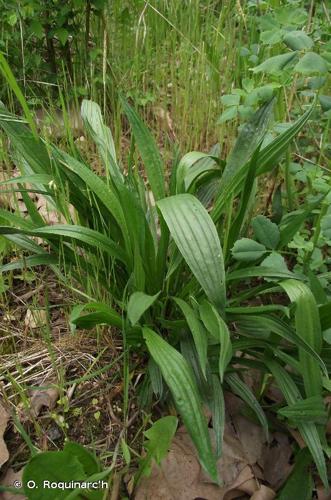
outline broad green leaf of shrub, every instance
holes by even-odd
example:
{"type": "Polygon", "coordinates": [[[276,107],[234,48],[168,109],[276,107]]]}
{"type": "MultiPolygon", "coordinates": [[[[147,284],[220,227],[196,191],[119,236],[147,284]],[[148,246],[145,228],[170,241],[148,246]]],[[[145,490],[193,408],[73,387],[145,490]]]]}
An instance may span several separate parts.
{"type": "Polygon", "coordinates": [[[294,67],[294,71],[305,75],[316,74],[322,74],[328,71],[326,62],[320,55],[313,52],[309,52],[304,55],[294,67]]]}
{"type": "Polygon", "coordinates": [[[310,49],[313,45],[313,41],[312,40],[305,32],[301,31],[291,31],[286,34],[283,39],[284,43],[291,49],[295,51],[300,50],[310,49]]]}
{"type": "MultiPolygon", "coordinates": [[[[25,494],[32,500],[62,499],[66,498],[70,491],[74,491],[74,488],[70,490],[65,490],[58,488],[44,488],[44,481],[58,482],[82,481],[99,472],[100,467],[94,456],[82,446],[77,443],[68,442],[64,447],[63,451],[55,451],[40,453],[32,457],[24,469],[23,474],[23,485],[25,494]],[[32,489],[27,486],[28,481],[34,481],[36,486],[32,489]]],[[[103,497],[103,491],[98,492],[92,492],[91,495],[85,493],[87,497],[95,499],[103,497]]]]}
{"type": "Polygon", "coordinates": [[[209,299],[213,303],[220,309],[224,310],[226,297],[225,290],[225,274],[222,250],[216,228],[210,216],[207,211],[203,206],[193,195],[187,194],[181,194],[160,200],[157,204],[175,242],[180,252],[209,299]]]}
{"type": "Polygon", "coordinates": [[[226,94],[221,97],[221,101],[223,105],[227,107],[230,106],[235,106],[239,105],[240,101],[240,95],[236,94],[226,94]]]}
{"type": "Polygon", "coordinates": [[[297,56],[297,52],[292,52],[288,53],[275,56],[269,58],[259,65],[253,68],[253,73],[258,73],[263,72],[269,74],[276,74],[284,70],[288,65],[294,61],[297,56]]]}
{"type": "Polygon", "coordinates": [[[273,45],[278,43],[281,42],[284,34],[284,30],[280,29],[275,28],[277,29],[268,30],[261,33],[260,38],[261,42],[267,45],[273,45]]]}
{"type": "Polygon", "coordinates": [[[213,453],[207,423],[202,408],[202,404],[198,389],[190,367],[185,359],[175,348],[171,346],[155,332],[149,328],[143,327],[143,333],[147,347],[152,357],[161,370],[163,377],[171,392],[177,408],[183,420],[185,426],[198,452],[200,463],[212,479],[217,482],[218,478],[216,466],[216,459],[213,453]]]}
{"type": "Polygon", "coordinates": [[[328,214],[323,217],[321,221],[321,227],[323,234],[324,235],[326,239],[331,240],[331,214],[328,214]]]}
{"type": "Polygon", "coordinates": [[[218,126],[219,125],[224,123],[237,117],[238,113],[238,106],[229,106],[220,116],[217,121],[218,126]]]}
{"type": "Polygon", "coordinates": [[[270,220],[266,217],[262,215],[258,215],[253,219],[251,224],[253,228],[255,238],[262,244],[266,247],[270,249],[275,249],[279,242],[280,237],[280,233],[277,225],[270,220]]]}
{"type": "Polygon", "coordinates": [[[331,110],[331,96],[321,95],[318,98],[321,105],[323,111],[325,112],[331,110]]]}
{"type": "Polygon", "coordinates": [[[160,292],[152,296],[139,291],[133,293],[130,297],[128,304],[127,310],[128,318],[133,327],[140,319],[147,309],[149,309],[158,297],[160,292]]]}
{"type": "Polygon", "coordinates": [[[267,251],[265,246],[251,239],[247,238],[242,238],[237,240],[234,245],[231,251],[233,258],[239,261],[246,262],[252,262],[257,260],[263,256],[267,251]]]}
{"type": "MultiPolygon", "coordinates": [[[[289,272],[287,265],[283,256],[277,252],[274,251],[269,255],[261,262],[260,266],[265,267],[263,268],[273,269],[277,272],[285,271],[283,272],[289,272]]],[[[265,278],[266,281],[273,281],[274,279],[266,277],[265,278]]],[[[276,279],[278,282],[277,278],[276,279]]]]}
{"type": "Polygon", "coordinates": [[[145,457],[141,461],[135,479],[136,484],[143,475],[149,475],[151,471],[152,461],[154,459],[158,466],[166,455],[177,428],[178,420],[175,416],[167,416],[158,420],[146,431],[144,433],[145,438],[147,439],[144,443],[144,447],[147,452],[145,457]]]}

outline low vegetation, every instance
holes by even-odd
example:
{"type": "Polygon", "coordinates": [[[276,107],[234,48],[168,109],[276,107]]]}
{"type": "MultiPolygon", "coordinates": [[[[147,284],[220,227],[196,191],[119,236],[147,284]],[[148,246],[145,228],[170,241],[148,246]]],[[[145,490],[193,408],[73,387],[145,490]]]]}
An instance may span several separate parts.
{"type": "MultiPolygon", "coordinates": [[[[119,454],[123,457],[121,474],[132,472],[125,490],[139,498],[139,487],[157,464],[162,466],[180,421],[190,437],[202,469],[215,488],[221,488],[225,476],[218,463],[224,458],[229,395],[242,403],[241,414],[263,432],[262,442],[270,442],[277,431],[291,437],[291,468],[276,489],[279,498],[311,497],[313,490],[329,489],[329,417],[331,318],[330,253],[331,237],[330,146],[328,139],[330,119],[329,74],[331,49],[322,15],[330,16],[324,2],[305,8],[304,2],[275,2],[236,2],[237,12],[225,21],[230,9],[215,2],[193,2],[189,20],[197,15],[187,37],[186,24],[179,29],[186,7],[177,2],[144,3],[138,20],[133,11],[114,1],[115,21],[136,28],[135,60],[126,74],[122,67],[130,60],[124,58],[115,71],[134,85],[134,92],[112,74],[111,83],[105,77],[109,61],[111,18],[102,1],[85,4],[85,35],[68,29],[80,21],[82,2],[73,2],[71,14],[76,23],[69,24],[69,12],[50,21],[53,30],[44,22],[35,22],[36,6],[23,18],[8,17],[6,23],[23,23],[36,38],[47,37],[47,54],[38,71],[50,64],[54,78],[60,71],[51,56],[58,51],[66,51],[66,83],[76,102],[82,98],[80,110],[83,141],[76,140],[66,106],[71,96],[58,92],[63,109],[63,137],[55,137],[54,128],[44,132],[35,124],[33,99],[15,77],[15,64],[0,54],[0,64],[8,98],[0,107],[4,163],[17,172],[0,182],[4,192],[20,196],[25,205],[25,213],[12,207],[0,208],[0,233],[4,239],[1,290],[6,298],[16,274],[50,269],[59,285],[71,292],[69,320],[72,335],[98,336],[109,329],[120,343],[122,428],[111,463],[96,458],[86,447],[67,439],[61,450],[38,450],[14,411],[13,422],[30,450],[22,481],[24,493],[29,498],[46,498],[27,486],[31,480],[41,488],[44,480],[107,480],[115,493],[121,488],[113,472],[121,469],[116,461],[119,454]],[[93,14],[103,25],[102,90],[82,92],[73,81],[79,67],[83,74],[93,59],[84,62],[80,50],[87,50],[93,14]],[[166,72],[173,89],[166,105],[155,111],[162,94],[143,99],[157,84],[151,75],[142,85],[138,78],[142,55],[157,47],[153,71],[166,72]],[[239,61],[227,92],[219,96],[220,73],[216,39],[226,43],[221,26],[238,47],[227,46],[229,68],[239,61]],[[167,62],[178,49],[181,54],[201,58],[201,66],[186,65],[188,78],[177,80],[169,68],[158,67],[158,58],[167,62]],[[128,437],[133,390],[142,424],[138,435],[145,452],[141,457],[128,437]],[[42,214],[31,196],[42,198],[46,208],[42,214]],[[207,12],[211,27],[206,35],[202,15],[207,12]],[[181,129],[177,114],[181,110],[186,125],[181,129]],[[219,134],[220,144],[210,130],[211,122],[219,134]],[[201,109],[201,92],[205,93],[206,110],[201,109]],[[47,478],[44,471],[58,469],[47,478]],[[64,462],[72,463],[72,469],[62,467],[64,462]],[[116,80],[116,91],[108,90],[116,80]],[[178,90],[186,80],[177,102],[178,90]],[[188,94],[190,84],[196,92],[188,94]]],[[[88,498],[104,498],[104,490],[85,492],[88,498]]],[[[77,486],[58,498],[68,498],[80,492],[77,486]]],[[[100,353],[109,348],[100,341],[100,353]]],[[[272,486],[261,482],[258,490],[272,486]]]]}

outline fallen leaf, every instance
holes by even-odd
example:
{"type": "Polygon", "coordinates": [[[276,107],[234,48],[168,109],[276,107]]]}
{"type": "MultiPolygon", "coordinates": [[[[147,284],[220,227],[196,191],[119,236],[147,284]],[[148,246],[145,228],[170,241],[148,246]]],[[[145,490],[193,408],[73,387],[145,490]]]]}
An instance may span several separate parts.
{"type": "Polygon", "coordinates": [[[272,436],[270,442],[265,445],[262,456],[263,468],[263,478],[276,492],[282,486],[289,475],[293,467],[290,460],[293,453],[292,446],[291,448],[288,436],[279,432],[275,432],[272,436]]]}
{"type": "Polygon", "coordinates": [[[30,410],[33,416],[36,417],[40,414],[43,407],[45,407],[50,410],[54,408],[59,397],[59,392],[57,388],[50,388],[46,390],[40,390],[34,391],[32,396],[30,400],[30,410]]]}
{"type": "MultiPolygon", "coordinates": [[[[4,477],[2,478],[1,483],[2,486],[13,487],[18,484],[22,482],[22,477],[23,469],[20,469],[22,470],[16,472],[15,473],[13,469],[8,469],[4,477]]],[[[25,500],[26,498],[24,495],[12,493],[13,492],[3,492],[0,496],[1,500],[25,500]]]]}
{"type": "Polygon", "coordinates": [[[3,407],[1,403],[0,404],[0,469],[4,463],[8,460],[9,456],[8,450],[4,441],[3,436],[6,430],[7,424],[9,419],[9,415],[5,408],[3,407]]]}
{"type": "MultiPolygon", "coordinates": [[[[210,500],[229,500],[246,494],[250,496],[259,489],[259,483],[249,462],[250,458],[256,458],[254,451],[245,450],[230,423],[226,425],[222,456],[218,462],[218,469],[220,478],[223,484],[219,486],[211,482],[202,470],[196,455],[195,449],[189,436],[184,428],[179,429],[171,445],[171,449],[159,468],[154,464],[151,476],[143,479],[136,489],[135,500],[159,500],[163,499],[184,500],[201,497],[210,500]]],[[[213,434],[211,430],[211,437],[213,440],[213,434]]],[[[251,422],[247,421],[248,427],[251,422]]]]}
{"type": "Polygon", "coordinates": [[[38,309],[34,310],[28,308],[25,316],[24,323],[26,328],[34,329],[39,328],[47,324],[47,314],[46,310],[42,309],[38,309]]]}
{"type": "MultiPolygon", "coordinates": [[[[229,500],[243,497],[255,500],[272,500],[276,495],[274,486],[279,487],[285,482],[291,470],[290,458],[293,453],[287,435],[280,433],[271,434],[269,444],[265,440],[265,435],[262,428],[238,413],[243,406],[236,399],[230,398],[231,415],[227,410],[222,455],[217,464],[219,475],[222,482],[221,486],[212,483],[199,464],[195,449],[189,436],[184,428],[180,428],[177,432],[167,456],[160,467],[153,466],[151,476],[147,478],[143,478],[136,488],[135,495],[135,500],[189,500],[200,498],[211,500],[229,500]],[[268,485],[262,485],[260,481],[266,481],[268,485]]],[[[215,434],[210,430],[212,442],[215,434]]]]}
{"type": "Polygon", "coordinates": [[[272,500],[275,498],[276,494],[273,490],[269,488],[264,485],[261,485],[260,489],[257,491],[252,495],[250,500],[272,500]]]}

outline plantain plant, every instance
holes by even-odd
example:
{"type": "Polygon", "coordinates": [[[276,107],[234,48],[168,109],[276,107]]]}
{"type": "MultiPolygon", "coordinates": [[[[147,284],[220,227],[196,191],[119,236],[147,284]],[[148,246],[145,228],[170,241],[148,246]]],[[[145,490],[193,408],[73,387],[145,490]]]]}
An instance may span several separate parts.
{"type": "Polygon", "coordinates": [[[324,484],[328,482],[324,453],[328,451],[324,429],[327,416],[323,401],[324,388],[329,387],[327,350],[323,346],[323,332],[331,327],[331,304],[326,299],[321,306],[318,296],[309,289],[307,276],[292,272],[278,260],[288,243],[323,199],[315,200],[286,215],[278,225],[262,214],[251,220],[256,206],[257,180],[277,165],[293,139],[309,120],[313,106],[268,145],[261,144],[274,110],[274,101],[266,102],[242,128],[232,152],[224,162],[215,154],[190,152],[175,163],[169,178],[159,150],[148,129],[134,109],[123,99],[122,106],[132,131],[131,152],[125,169],[118,161],[110,129],[104,124],[99,106],[91,101],[83,100],[81,112],[88,133],[94,141],[104,166],[104,176],[97,175],[78,153],[74,157],[38,137],[35,127],[14,116],[2,105],[0,111],[0,125],[10,141],[14,160],[22,175],[5,183],[22,193],[28,210],[28,217],[2,209],[0,233],[22,250],[23,258],[1,266],[2,273],[20,268],[48,265],[64,280],[71,276],[86,293],[93,290],[100,300],[90,300],[76,306],[70,315],[74,328],[91,328],[98,324],[111,325],[121,332],[126,353],[134,352],[148,353],[150,357],[144,383],[145,390],[154,392],[156,397],[170,396],[196,447],[201,464],[214,481],[218,481],[216,462],[221,455],[224,425],[224,389],[232,391],[248,405],[268,436],[268,420],[263,409],[263,389],[257,397],[244,382],[244,376],[252,367],[260,371],[265,387],[274,379],[287,402],[273,410],[276,416],[297,428],[308,448],[324,484]],[[32,191],[42,194],[64,223],[50,225],[39,213],[27,194],[32,191]],[[203,406],[210,408],[216,444],[213,449],[203,406]]]}

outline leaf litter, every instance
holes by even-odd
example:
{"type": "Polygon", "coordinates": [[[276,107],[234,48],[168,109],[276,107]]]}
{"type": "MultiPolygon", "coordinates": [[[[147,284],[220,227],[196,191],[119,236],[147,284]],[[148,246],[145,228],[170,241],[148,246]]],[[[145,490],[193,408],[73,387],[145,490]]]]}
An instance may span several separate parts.
{"type": "MultiPolygon", "coordinates": [[[[276,497],[276,493],[286,480],[292,469],[291,459],[293,451],[288,436],[280,432],[270,433],[270,440],[266,443],[264,432],[261,427],[238,413],[242,403],[235,396],[227,394],[227,416],[226,420],[222,455],[217,464],[221,485],[219,486],[211,482],[200,466],[193,444],[185,428],[181,427],[177,432],[173,440],[168,454],[159,468],[154,464],[150,477],[142,479],[135,491],[135,500],[192,500],[198,498],[203,498],[209,500],[229,500],[237,498],[250,498],[254,500],[270,500],[276,497]]],[[[210,429],[211,440],[215,442],[214,431],[210,429]]]]}

